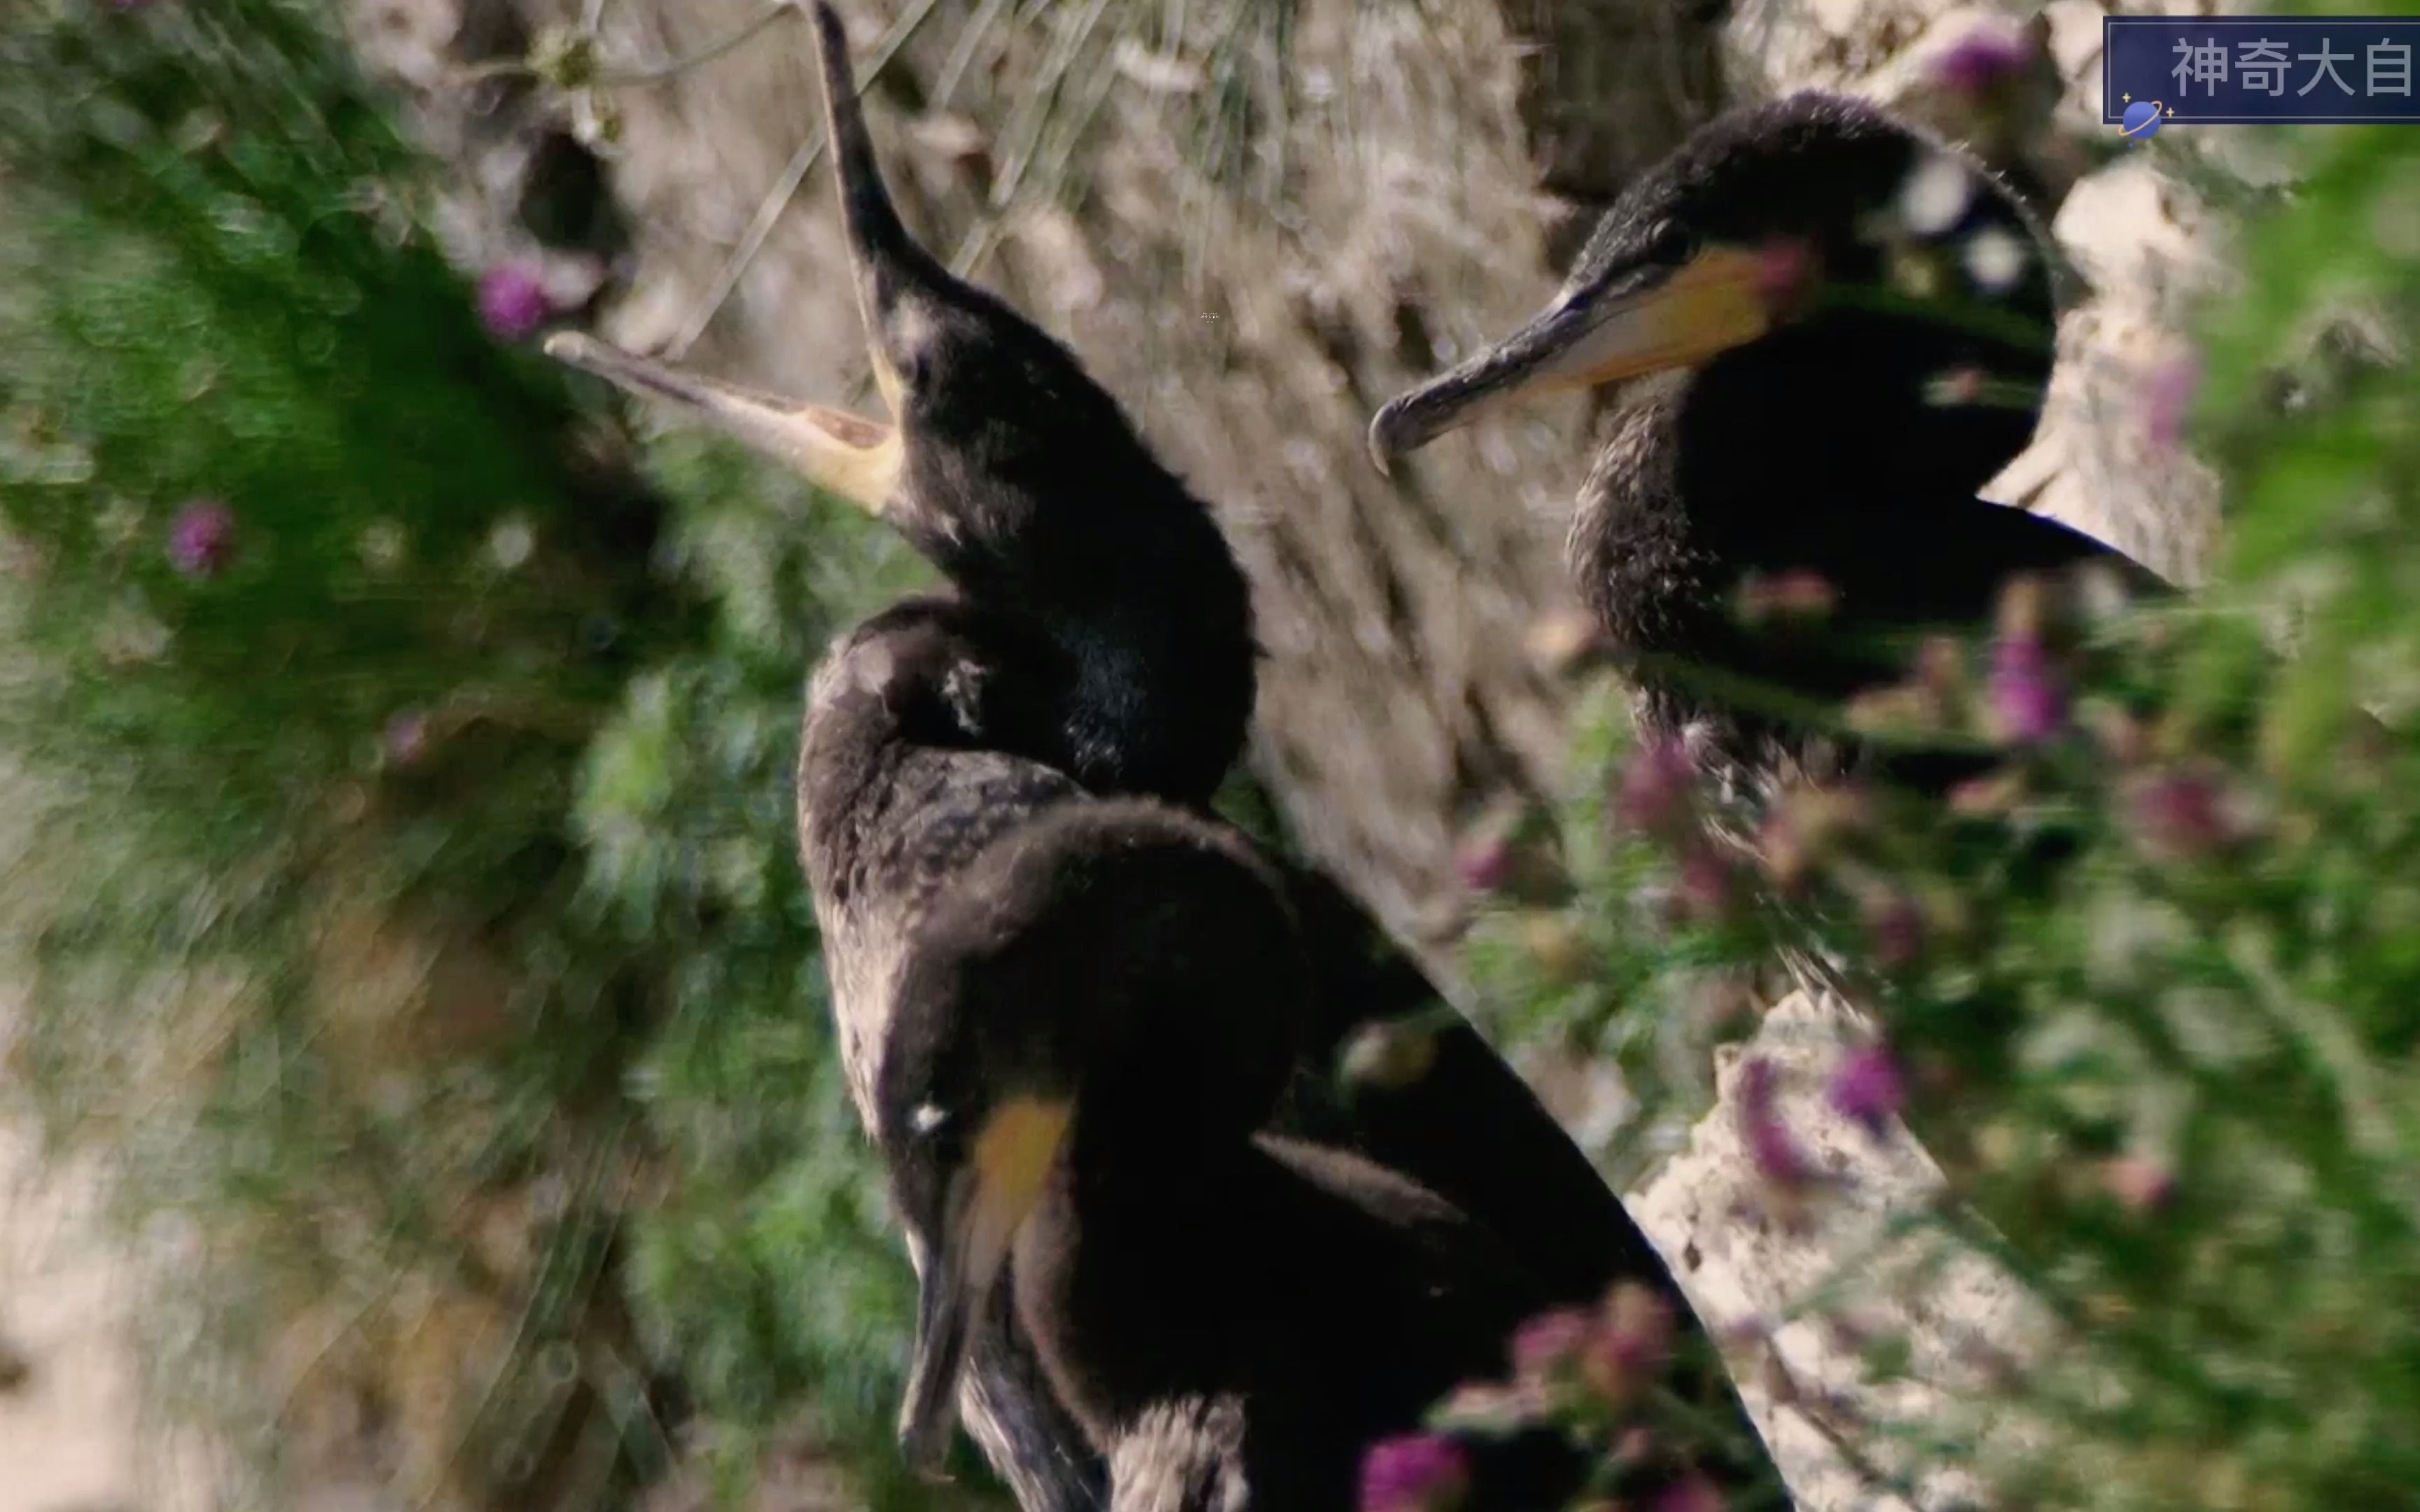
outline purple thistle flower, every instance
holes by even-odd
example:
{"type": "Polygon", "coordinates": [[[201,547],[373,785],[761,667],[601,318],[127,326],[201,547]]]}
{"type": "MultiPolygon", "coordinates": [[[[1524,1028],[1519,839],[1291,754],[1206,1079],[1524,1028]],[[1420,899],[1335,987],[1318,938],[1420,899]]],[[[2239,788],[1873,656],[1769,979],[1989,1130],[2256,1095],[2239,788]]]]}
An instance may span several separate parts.
{"type": "Polygon", "coordinates": [[[1726,1502],[1718,1489],[1702,1474],[1694,1472],[1665,1489],[1654,1503],[1654,1512],[1724,1512],[1726,1502]]]}
{"type": "Polygon", "coordinates": [[[1668,1363],[1674,1329],[1670,1305],[1637,1283],[1618,1284],[1609,1294],[1602,1321],[1590,1339],[1583,1367],[1591,1385],[1612,1401],[1622,1401],[1632,1396],[1668,1363]]]}
{"type": "Polygon", "coordinates": [[[1836,1070],[1828,1088],[1828,1101],[1837,1111],[1863,1126],[1871,1136],[1881,1139],[1888,1120],[1898,1115],[1905,1105],[1905,1087],[1898,1066],[1886,1045],[1878,1042],[1860,1047],[1846,1057],[1836,1070]]]}
{"type": "Polygon", "coordinates": [[[2133,819],[2137,835],[2148,849],[2169,859],[2187,860],[2200,858],[2220,851],[2238,838],[2238,828],[2220,785],[2207,771],[2172,769],[2149,776],[2134,784],[2132,799],[2133,819]]]}
{"type": "Polygon", "coordinates": [[[2005,635],[1994,644],[1991,678],[1991,699],[2003,738],[2015,745],[2040,745],[2055,737],[2065,727],[2067,709],[2066,694],[2039,636],[2020,633],[2005,635]]]}
{"type": "Polygon", "coordinates": [[[1707,926],[1720,923],[1731,914],[1736,898],[1733,869],[1728,857],[1706,843],[1694,844],[1680,859],[1673,899],[1681,917],[1707,926]]]}
{"type": "Polygon", "coordinates": [[[1821,262],[1812,245],[1804,239],[1782,238],[1768,240],[1757,249],[1757,260],[1752,282],[1758,296],[1769,312],[1778,314],[1793,308],[1814,292],[1821,277],[1821,262]]]}
{"type": "Polygon", "coordinates": [[[2118,1201],[2134,1212],[2149,1212],[2164,1207],[2174,1197],[2175,1175],[2163,1164],[2148,1157],[2129,1155],[2113,1158],[2102,1165],[2102,1174],[2104,1186],[2118,1201]]]}
{"type": "Polygon", "coordinates": [[[489,270],[479,280],[476,301],[481,319],[490,332],[503,340],[516,341],[526,337],[538,329],[552,312],[551,301],[535,267],[521,263],[507,263],[489,270]]]}
{"type": "Polygon", "coordinates": [[[1813,1184],[1821,1174],[1798,1145],[1778,1115],[1776,1074],[1769,1061],[1754,1057],[1742,1068],[1738,1107],[1742,1135],[1760,1175],[1780,1188],[1794,1190],[1813,1184]]]}
{"type": "Polygon", "coordinates": [[[1644,833],[1667,833],[1676,828],[1687,810],[1696,780],[1696,768],[1682,740],[1668,736],[1653,739],[1634,753],[1623,773],[1614,805],[1614,818],[1620,825],[1644,833]]]}
{"type": "Polygon", "coordinates": [[[2024,35],[2005,26],[1977,26],[1942,53],[1931,64],[1932,78],[1945,88],[1969,97],[1981,96],[2022,77],[2033,65],[2039,54],[2024,35]]]}
{"type": "Polygon", "coordinates": [[[2141,419],[2146,440],[2154,450],[2164,453],[2176,451],[2181,444],[2202,375],[2198,356],[2189,351],[2156,366],[2138,390],[2141,419]]]}
{"type": "Polygon", "coordinates": [[[1753,626],[1774,619],[1818,620],[1829,615],[1837,606],[1838,592],[1826,578],[1808,569],[1795,569],[1772,575],[1753,574],[1744,580],[1737,594],[1739,617],[1753,626]]]}
{"type": "Polygon", "coordinates": [[[1513,1375],[1520,1381],[1546,1381],[1558,1376],[1579,1355],[1593,1333],[1594,1320],[1585,1309],[1565,1307],[1539,1315],[1522,1325],[1514,1334],[1510,1347],[1513,1375]]]}
{"type": "Polygon", "coordinates": [[[1465,889],[1477,894],[1491,894],[1502,888],[1511,879],[1513,869],[1513,849],[1507,836],[1491,833],[1466,837],[1457,848],[1454,862],[1457,876],[1465,889]]]}
{"type": "Polygon", "coordinates": [[[1885,970],[1899,970],[1913,963],[1922,953],[1926,933],[1926,918],[1921,905],[1913,898],[1895,889],[1886,889],[1868,899],[1863,912],[1869,950],[1875,964],[1885,970]]]}
{"type": "Polygon", "coordinates": [[[1442,1512],[1458,1504],[1468,1488],[1469,1469],[1466,1454],[1450,1440],[1433,1434],[1411,1434],[1380,1441],[1367,1448],[1362,1460],[1358,1504],[1359,1512],[1442,1512]]]}
{"type": "Polygon", "coordinates": [[[226,504],[216,501],[197,500],[183,505],[172,525],[166,548],[171,563],[185,576],[197,579],[217,577],[232,563],[237,552],[235,514],[226,504]]]}
{"type": "Polygon", "coordinates": [[[408,765],[417,760],[427,748],[429,732],[429,721],[426,711],[414,708],[396,713],[389,721],[382,734],[381,747],[386,761],[393,765],[408,765]]]}

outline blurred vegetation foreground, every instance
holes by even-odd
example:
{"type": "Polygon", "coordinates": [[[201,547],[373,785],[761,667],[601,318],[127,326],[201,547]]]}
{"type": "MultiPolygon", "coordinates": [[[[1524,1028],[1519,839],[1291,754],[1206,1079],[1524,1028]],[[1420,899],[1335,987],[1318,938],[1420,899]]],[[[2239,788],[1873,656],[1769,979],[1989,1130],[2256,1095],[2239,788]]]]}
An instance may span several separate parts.
{"type": "MultiPolygon", "coordinates": [[[[147,1278],[144,1352],[163,1421],[206,1427],[230,1504],[289,1505],[331,1483],[390,1489],[396,1504],[438,1509],[612,1506],[668,1475],[737,1493],[787,1466],[798,1503],[908,1506],[987,1494],[905,1483],[888,1442],[908,1330],[908,1279],[840,1087],[788,795],[802,673],[835,629],[917,579],[904,553],[857,517],[687,438],[638,441],[528,350],[524,338],[588,296],[542,265],[458,272],[431,241],[432,178],[313,8],[274,0],[6,0],[0,17],[0,804],[10,815],[0,928],[24,995],[8,1070],[59,1143],[104,1153],[147,1278]]],[[[2105,1352],[2006,1384],[2086,1447],[2027,1484],[2055,1504],[2278,1507],[2412,1504],[2420,1100],[2412,1085],[2420,815],[2408,723],[2420,688],[2420,461],[2407,384],[2310,338],[2349,298],[2391,347],[2412,333],[2420,276],[2420,134],[2350,130],[2326,135],[2294,207],[2251,239],[2251,292],[2209,344],[2202,410],[2231,480],[2230,562],[2201,617],[2097,631],[2072,666],[2073,739],[2018,755],[1987,822],[2067,828],[2080,857],[2055,886],[2009,876],[1971,830],[1921,818],[1817,859],[1789,907],[1863,973],[1889,1025],[1845,1093],[1859,1116],[1965,1117],[1943,1161],[1981,1220],[1958,1228],[2105,1352]],[[2291,598],[2299,659],[2280,671],[2255,634],[2291,598]],[[2345,718],[2358,700],[2401,733],[2381,743],[2345,718]]],[[[1668,926],[1668,858],[1621,830],[1601,783],[1584,783],[1557,847],[1578,892],[1481,936],[1476,964],[1528,1034],[1615,1059],[1661,1114],[1679,1001],[1706,972],[1772,949],[1750,908],[1668,926]]],[[[590,55],[545,59],[592,140],[613,134],[590,55]]],[[[1009,119],[1019,171],[1075,152],[1063,115],[1009,119]]],[[[1431,613],[1419,633],[1502,636],[1431,613]]],[[[1208,96],[1250,94],[1215,56],[1208,96]]],[[[1800,1180],[1773,1135],[1769,1180],[1800,1180]]],[[[1607,733],[1583,769],[1621,759],[1607,733]]]]}
{"type": "MultiPolygon", "coordinates": [[[[106,1150],[159,1288],[142,1311],[162,1405],[209,1427],[264,1506],[334,1480],[389,1485],[402,1506],[596,1506],[662,1472],[693,1424],[744,1467],[758,1431],[788,1424],[808,1449],[885,1443],[906,1338],[908,1283],[840,1088],[788,798],[803,671],[836,627],[908,581],[887,542],[718,454],[667,443],[642,458],[538,357],[516,346],[546,297],[509,276],[474,290],[419,229],[427,177],[310,8],[254,0],[206,7],[73,6],[0,26],[0,503],[7,524],[8,808],[28,815],[8,879],[7,927],[28,994],[10,1069],[62,1138],[106,1150]]],[[[860,1495],[892,1504],[886,1455],[864,1455],[860,1495]]]]}

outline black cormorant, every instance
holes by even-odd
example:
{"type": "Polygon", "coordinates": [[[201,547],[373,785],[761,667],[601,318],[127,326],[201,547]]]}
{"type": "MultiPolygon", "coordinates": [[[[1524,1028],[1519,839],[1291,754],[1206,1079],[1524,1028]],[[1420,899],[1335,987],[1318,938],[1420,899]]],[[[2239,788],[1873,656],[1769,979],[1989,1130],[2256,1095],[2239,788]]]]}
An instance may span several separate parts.
{"type": "MultiPolygon", "coordinates": [[[[1076,793],[1143,794],[1202,810],[1245,741],[1256,674],[1247,582],[1205,506],[1152,455],[1121,411],[1066,350],[993,297],[951,276],[905,233],[876,168],[836,18],[818,8],[828,112],[857,291],[890,421],[874,421],[685,374],[571,335],[548,349],[631,391],[677,403],[896,525],[947,575],[953,594],[895,606],[844,639],[813,679],[799,776],[800,844],[825,937],[849,1085],[870,1128],[879,1052],[912,929],[937,890],[984,843],[1076,793]]],[[[1593,1300],[1616,1278],[1641,1278],[1682,1302],[1660,1260],[1595,1171],[1525,1086],[1402,958],[1369,959],[1375,926],[1326,878],[1287,867],[1280,872],[1311,962],[1312,1007],[1302,1040],[1304,1062],[1326,1069],[1347,1033],[1369,1018],[1443,1017],[1430,1071],[1409,1086],[1370,1088],[1347,1112],[1302,1099],[1290,1115],[1426,1185],[1484,1222],[1563,1301],[1593,1300]]],[[[1031,1361],[1016,1338],[976,1338],[969,1421],[1028,1508],[1084,1506],[1098,1463],[1077,1473],[1045,1404],[1019,1405],[1031,1361]]]]}
{"type": "MultiPolygon", "coordinates": [[[[1628,189],[1597,227],[1554,303],[1520,332],[1382,408],[1370,431],[1378,465],[1493,409],[1530,394],[1627,382],[1578,500],[1568,551],[1579,590],[1637,687],[1644,727],[1674,733],[1704,720],[1719,751],[1758,766],[1805,754],[1807,727],[1740,703],[1688,667],[1831,702],[1904,675],[1916,631],[1980,627],[2009,577],[2102,561],[2137,593],[2165,586],[2116,550],[2052,519],[1975,497],[2032,437],[2053,363],[2055,310],[2048,243],[2030,215],[1978,162],[1859,101],[1806,92],[1717,118],[1628,189]],[[1819,574],[1837,597],[1828,624],[1816,634],[1758,633],[1736,618],[1738,594],[1755,575],[1819,574]]],[[[1909,759],[1885,768],[1927,785],[1969,764],[1909,759]]]]}
{"type": "MultiPolygon", "coordinates": [[[[1376,1439],[1408,1429],[1451,1386],[1499,1371],[1512,1331],[1551,1300],[1490,1233],[1419,1184],[1342,1150],[1263,1134],[1295,1063],[1312,985],[1279,877],[1233,832],[1145,799],[1063,805],[1001,838],[934,902],[903,980],[877,1095],[879,1139],[891,1151],[898,1205],[935,1247],[923,1271],[916,1356],[901,1432],[912,1461],[933,1464],[946,1446],[968,1327],[1006,1290],[1058,1393],[1110,1463],[1113,1512],[1328,1512],[1349,1506],[1362,1451],[1376,1439]]],[[[1584,1457],[1558,1443],[1549,1500],[1487,1503],[1556,1507],[1580,1485],[1584,1457]]]]}

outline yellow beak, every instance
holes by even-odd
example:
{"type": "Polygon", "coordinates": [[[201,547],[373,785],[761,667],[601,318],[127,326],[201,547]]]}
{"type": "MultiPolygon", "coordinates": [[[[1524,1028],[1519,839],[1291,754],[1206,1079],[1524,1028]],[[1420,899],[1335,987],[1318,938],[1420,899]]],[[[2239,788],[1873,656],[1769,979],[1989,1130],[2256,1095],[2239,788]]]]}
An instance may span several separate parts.
{"type": "Polygon", "coordinates": [[[908,238],[879,176],[858,97],[841,23],[828,4],[817,5],[814,21],[826,88],[827,128],[836,165],[852,273],[877,384],[892,417],[890,424],[731,384],[623,351],[583,334],[559,333],[544,347],[549,356],[606,379],[634,394],[672,404],[799,472],[813,484],[879,517],[888,510],[904,471],[900,378],[885,353],[878,322],[890,299],[931,281],[937,271],[908,238]]]}
{"type": "Polygon", "coordinates": [[[1761,261],[1752,251],[1712,245],[1676,270],[1647,267],[1602,287],[1568,294],[1528,325],[1447,373],[1388,402],[1373,421],[1369,441],[1374,463],[1386,472],[1393,458],[1480,416],[1537,394],[1584,389],[1707,361],[1725,350],[1757,340],[1770,329],[1771,316],[1761,289],[1761,261]]]}
{"type": "Polygon", "coordinates": [[[897,426],[826,407],[748,389],[642,358],[579,332],[561,332],[547,340],[546,355],[601,378],[634,394],[673,404],[800,474],[817,487],[845,499],[879,517],[889,505],[904,467],[904,450],[897,426]]]}
{"type": "Polygon", "coordinates": [[[920,1280],[917,1337],[897,1437],[908,1464],[928,1474],[938,1473],[949,1446],[960,1374],[972,1330],[985,1313],[1016,1235],[1038,1201],[1064,1142],[1073,1109],[1065,1101],[1019,1098],[1001,1103],[977,1134],[968,1161],[952,1180],[933,1257],[920,1280]]]}

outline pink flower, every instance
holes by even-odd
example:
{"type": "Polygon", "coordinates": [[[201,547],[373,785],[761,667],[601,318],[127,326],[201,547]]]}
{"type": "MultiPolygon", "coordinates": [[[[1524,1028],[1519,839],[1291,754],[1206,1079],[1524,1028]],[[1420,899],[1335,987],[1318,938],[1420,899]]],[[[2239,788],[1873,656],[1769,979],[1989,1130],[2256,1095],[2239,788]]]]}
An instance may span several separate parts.
{"type": "Polygon", "coordinates": [[[491,269],[480,278],[476,301],[482,321],[490,332],[504,340],[516,341],[529,336],[553,313],[551,300],[535,267],[513,262],[491,269]]]}
{"type": "Polygon", "coordinates": [[[1732,912],[1737,900],[1735,871],[1729,858],[1708,843],[1694,844],[1681,858],[1673,896],[1675,908],[1683,918],[1710,926],[1724,921],[1732,912]]]}
{"type": "Polygon", "coordinates": [[[1828,1088],[1828,1101],[1837,1111],[1860,1124],[1873,1136],[1880,1139],[1889,1119],[1897,1116],[1905,1106],[1905,1087],[1897,1064],[1885,1044],[1873,1043],[1851,1052],[1837,1068],[1828,1088]]]}
{"type": "Polygon", "coordinates": [[[2147,1157],[2129,1155],[2110,1159],[2102,1168],[2103,1185],[2124,1206],[2136,1212],[2149,1212],[2165,1206],[2174,1195],[2175,1180],[2173,1173],[2164,1165],[2147,1157]]]}
{"type": "Polygon", "coordinates": [[[1743,1067],[1738,1105],[1742,1135],[1759,1173],[1766,1180],[1788,1190],[1812,1185],[1821,1176],[1809,1158],[1802,1151],[1778,1114],[1776,1075],[1770,1062],[1757,1057],[1743,1067]]]}
{"type": "Polygon", "coordinates": [[[2135,831],[2147,849],[2161,856],[2180,860],[2199,859],[2223,849],[2239,838],[2239,830],[2219,783],[2208,772],[2173,769],[2150,775],[2133,785],[2131,806],[2135,831]]]}
{"type": "Polygon", "coordinates": [[[1482,834],[1468,837],[1457,847],[1454,863],[1457,875],[1466,890],[1479,894],[1490,894],[1503,887],[1512,876],[1513,869],[1513,851],[1508,838],[1499,834],[1482,834]]]}
{"type": "Polygon", "coordinates": [[[1361,1465],[1358,1512],[1442,1512],[1458,1504],[1469,1488],[1469,1464],[1465,1452],[1450,1440],[1433,1434],[1411,1434],[1380,1441],[1367,1448],[1361,1465]]]}
{"type": "Polygon", "coordinates": [[[1870,951],[1874,964],[1886,971],[1899,970],[1914,963],[1922,952],[1926,934],[1926,919],[1922,906],[1906,893],[1888,888],[1867,900],[1863,915],[1870,951]]]}
{"type": "Polygon", "coordinates": [[[1799,569],[1770,575],[1753,574],[1742,583],[1738,595],[1739,617],[1752,625],[1775,619],[1819,620],[1829,615],[1837,606],[1838,593],[1828,579],[1811,570],[1799,569]]]}
{"type": "Polygon", "coordinates": [[[1758,249],[1753,282],[1759,298],[1768,310],[1776,315],[1790,312],[1814,292],[1821,276],[1821,265],[1814,248],[1805,240],[1792,238],[1778,238],[1767,240],[1758,249]]]}
{"type": "Polygon", "coordinates": [[[1994,645],[1991,679],[1991,699],[2003,738],[2016,745],[2039,745],[2054,739],[2065,727],[2067,709],[2065,691],[2039,637],[2027,634],[2004,635],[1994,645]]]}
{"type": "Polygon", "coordinates": [[[1544,1381],[1557,1377],[1576,1359],[1593,1333],[1594,1320],[1586,1310],[1565,1307],[1539,1315],[1519,1327],[1511,1343],[1512,1368],[1517,1380],[1544,1381]]]}
{"type": "Polygon", "coordinates": [[[398,713],[392,717],[385,728],[381,743],[384,755],[389,764],[399,766],[411,764],[425,750],[428,742],[429,723],[426,710],[410,709],[398,713]]]}
{"type": "Polygon", "coordinates": [[[1726,1501],[1719,1489],[1702,1474],[1694,1472],[1665,1489],[1654,1503],[1654,1512],[1724,1512],[1726,1501]]]}
{"type": "Polygon", "coordinates": [[[1608,1296],[1603,1318],[1589,1341],[1583,1367],[1590,1385],[1617,1403],[1634,1396],[1667,1365],[1674,1331],[1672,1309],[1665,1300],[1635,1282],[1619,1284],[1608,1296]]]}
{"type": "Polygon", "coordinates": [[[228,506],[216,501],[195,500],[183,506],[172,525],[166,550],[173,566],[189,578],[216,578],[231,564],[237,553],[236,517],[228,506]]]}
{"type": "Polygon", "coordinates": [[[2038,54],[2023,35],[2006,27],[1978,26],[1933,59],[1931,70],[1935,81],[1947,89],[1970,97],[1986,95],[2021,78],[2033,65],[2038,54]]]}
{"type": "Polygon", "coordinates": [[[1696,767],[1681,739],[1668,736],[1653,739],[1634,753],[1623,773],[1614,804],[1614,818],[1621,826],[1646,833],[1671,833],[1686,816],[1696,782],[1696,767]]]}
{"type": "Polygon", "coordinates": [[[2188,353],[2164,363],[2152,370],[2138,390],[2145,440],[2156,451],[2172,452],[2181,444],[2197,392],[2201,374],[2197,356],[2188,353]]]}

